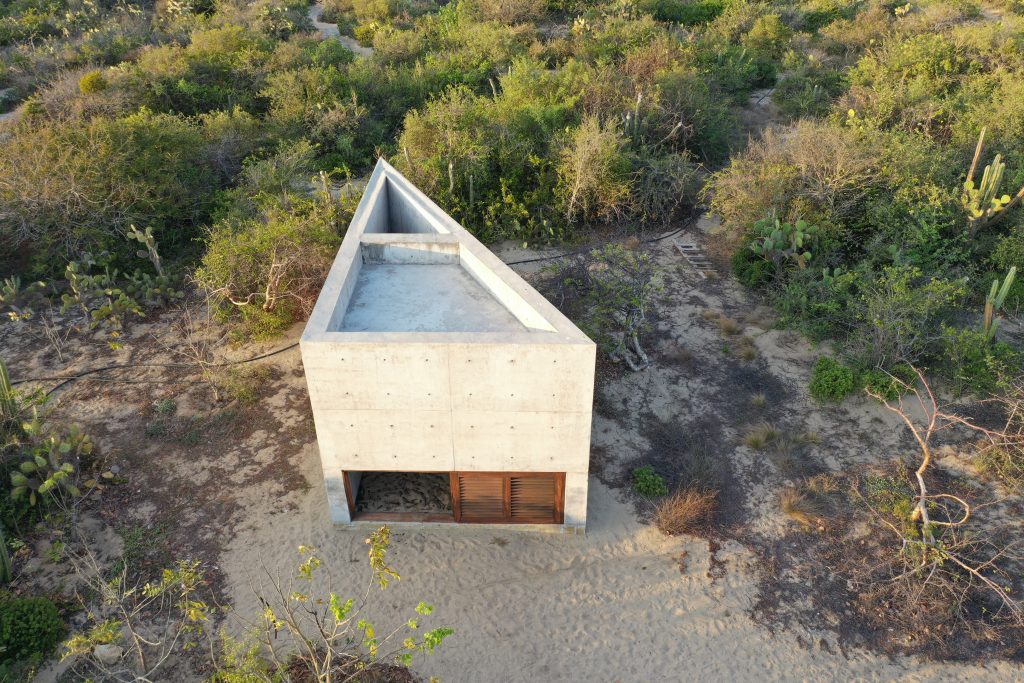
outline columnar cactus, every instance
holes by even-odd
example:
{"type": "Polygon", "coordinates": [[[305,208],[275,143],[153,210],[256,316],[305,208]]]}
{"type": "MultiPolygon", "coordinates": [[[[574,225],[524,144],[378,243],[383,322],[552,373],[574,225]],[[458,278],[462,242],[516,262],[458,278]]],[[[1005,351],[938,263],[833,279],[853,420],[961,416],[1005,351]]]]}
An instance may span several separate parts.
{"type": "Polygon", "coordinates": [[[998,278],[993,281],[989,294],[987,295],[984,313],[983,330],[986,340],[993,340],[999,325],[999,320],[994,316],[1002,307],[1015,279],[1016,266],[1010,268],[1006,277],[1001,284],[998,278]]]}
{"type": "Polygon", "coordinates": [[[975,186],[974,175],[982,152],[986,129],[983,128],[980,133],[973,160],[963,187],[961,202],[967,214],[969,235],[973,236],[980,228],[1003,216],[1024,197],[1024,185],[1012,199],[1008,194],[998,194],[1006,166],[1000,154],[996,155],[992,163],[985,166],[979,185],[975,186]]]}
{"type": "Polygon", "coordinates": [[[9,425],[18,423],[20,419],[20,415],[19,408],[7,368],[3,360],[0,358],[0,437],[4,437],[9,425]]]}

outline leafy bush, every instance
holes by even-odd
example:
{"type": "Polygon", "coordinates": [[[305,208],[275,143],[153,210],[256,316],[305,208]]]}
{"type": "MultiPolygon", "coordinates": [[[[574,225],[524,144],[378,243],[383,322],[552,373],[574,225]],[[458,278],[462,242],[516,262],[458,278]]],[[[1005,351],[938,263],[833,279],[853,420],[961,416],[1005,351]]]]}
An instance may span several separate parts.
{"type": "Polygon", "coordinates": [[[849,341],[862,360],[872,365],[882,365],[896,360],[914,362],[930,351],[929,344],[938,334],[939,328],[953,306],[961,301],[965,292],[964,282],[924,276],[918,267],[886,267],[874,281],[860,282],[861,294],[851,304],[855,311],[855,327],[849,341]]]}
{"type": "Polygon", "coordinates": [[[905,387],[913,387],[916,383],[918,378],[912,367],[906,364],[898,364],[888,371],[878,368],[870,368],[860,373],[860,381],[867,390],[887,401],[894,401],[909,390],[905,387]]]}
{"type": "Polygon", "coordinates": [[[230,307],[259,309],[261,313],[244,314],[257,316],[265,324],[264,314],[284,313],[292,320],[309,313],[323,283],[340,241],[335,214],[331,206],[324,210],[315,202],[303,202],[297,199],[295,205],[288,208],[270,206],[260,217],[239,221],[223,221],[212,227],[208,240],[208,249],[196,274],[197,281],[221,301],[230,307]]]}
{"type": "Polygon", "coordinates": [[[71,121],[18,129],[5,144],[5,153],[0,158],[0,203],[5,207],[0,222],[0,238],[38,253],[40,271],[50,271],[66,257],[82,251],[107,251],[124,256],[134,252],[122,237],[131,224],[152,226],[158,242],[171,252],[184,248],[196,233],[195,226],[207,216],[217,183],[205,156],[206,145],[199,125],[181,117],[144,110],[116,120],[97,118],[85,123],[71,121]]]}
{"type": "Polygon", "coordinates": [[[88,95],[102,92],[108,88],[109,84],[101,71],[97,70],[92,70],[83,75],[79,81],[79,86],[80,90],[83,95],[88,95]]]}
{"type": "Polygon", "coordinates": [[[1021,372],[1021,356],[1014,348],[1004,342],[994,342],[986,338],[984,332],[972,329],[956,329],[949,326],[942,326],[942,372],[950,382],[953,390],[958,395],[968,390],[985,396],[1005,386],[1007,381],[1021,372]]]}
{"type": "Polygon", "coordinates": [[[854,371],[837,360],[827,356],[820,357],[814,367],[810,383],[810,393],[816,400],[824,402],[839,402],[856,390],[856,377],[854,371]]]}
{"type": "Polygon", "coordinates": [[[662,476],[656,473],[651,465],[644,465],[634,469],[632,472],[633,489],[638,493],[645,496],[652,497],[662,496],[668,493],[668,489],[662,476]]]}
{"type": "Polygon", "coordinates": [[[733,275],[741,284],[754,289],[764,287],[772,281],[777,271],[776,266],[771,262],[761,257],[748,248],[740,248],[735,251],[730,260],[733,275]]]}
{"type": "Polygon", "coordinates": [[[688,26],[692,26],[712,21],[721,14],[725,6],[724,0],[698,0],[692,2],[688,0],[641,0],[638,4],[639,9],[650,14],[658,20],[678,23],[688,26]]]}
{"type": "Polygon", "coordinates": [[[65,627],[56,607],[49,599],[39,598],[19,598],[0,601],[0,661],[17,660],[30,660],[41,661],[51,654],[64,635],[65,627]]]}

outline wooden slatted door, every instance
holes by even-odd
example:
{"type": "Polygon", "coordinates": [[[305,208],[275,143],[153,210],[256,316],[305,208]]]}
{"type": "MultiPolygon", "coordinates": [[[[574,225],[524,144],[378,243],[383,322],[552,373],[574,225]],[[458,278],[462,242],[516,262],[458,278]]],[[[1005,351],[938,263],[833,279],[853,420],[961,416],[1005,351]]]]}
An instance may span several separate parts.
{"type": "Polygon", "coordinates": [[[453,484],[453,497],[456,521],[471,523],[508,523],[557,524],[563,522],[564,473],[514,473],[462,472],[452,474],[453,484]]]}
{"type": "Polygon", "coordinates": [[[458,506],[456,512],[456,521],[475,523],[482,523],[502,521],[505,515],[504,504],[504,483],[502,477],[490,475],[467,475],[459,474],[458,479],[458,506]]]}

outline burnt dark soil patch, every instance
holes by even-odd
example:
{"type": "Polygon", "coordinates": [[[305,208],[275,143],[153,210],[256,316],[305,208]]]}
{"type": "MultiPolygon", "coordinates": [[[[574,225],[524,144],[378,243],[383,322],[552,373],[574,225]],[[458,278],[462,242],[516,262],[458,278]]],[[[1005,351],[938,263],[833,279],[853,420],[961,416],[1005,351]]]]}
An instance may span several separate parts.
{"type": "Polygon", "coordinates": [[[720,530],[740,527],[743,522],[743,508],[746,496],[739,486],[733,473],[729,456],[731,446],[724,440],[720,423],[712,417],[705,416],[686,422],[666,422],[648,414],[642,422],[642,430],[651,446],[626,468],[621,486],[629,486],[628,478],[633,467],[650,464],[664,479],[669,491],[684,488],[711,489],[719,492],[713,527],[720,530]]]}
{"type": "MultiPolygon", "coordinates": [[[[865,502],[865,498],[853,493],[854,487],[863,494],[871,490],[911,491],[908,471],[899,464],[888,469],[839,477],[840,495],[819,520],[810,525],[792,524],[792,531],[777,539],[749,539],[762,564],[757,599],[751,610],[751,617],[771,629],[799,626],[833,632],[841,648],[860,647],[890,655],[916,655],[938,660],[973,661],[995,658],[1024,661],[1024,630],[1000,616],[998,597],[986,592],[966,593],[959,616],[952,608],[952,601],[944,594],[925,587],[912,601],[891,587],[904,564],[898,561],[903,548],[902,541],[865,502]]],[[[952,493],[979,502],[978,492],[972,484],[938,469],[929,473],[929,485],[936,491],[952,493]]],[[[1010,540],[992,519],[979,515],[970,530],[999,542],[1010,540]]],[[[1018,596],[1024,588],[1019,566],[1007,565],[1017,582],[1009,589],[1018,596]]]]}

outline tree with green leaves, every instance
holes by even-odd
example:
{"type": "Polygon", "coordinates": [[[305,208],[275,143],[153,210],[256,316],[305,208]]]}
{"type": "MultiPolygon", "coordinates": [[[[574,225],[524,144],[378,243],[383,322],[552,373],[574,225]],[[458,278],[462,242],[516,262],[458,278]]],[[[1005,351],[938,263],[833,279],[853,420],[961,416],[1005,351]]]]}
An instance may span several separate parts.
{"type": "Polygon", "coordinates": [[[251,683],[276,681],[274,672],[302,670],[313,680],[329,683],[341,683],[372,678],[372,674],[395,666],[409,667],[417,654],[431,654],[454,630],[443,625],[425,631],[421,619],[431,616],[434,607],[424,602],[417,603],[413,616],[389,631],[379,631],[365,615],[377,588],[382,591],[401,576],[387,564],[386,555],[391,543],[391,529],[383,525],[366,538],[371,574],[361,595],[353,596],[335,592],[332,577],[326,572],[315,548],[300,545],[298,551],[303,560],[288,580],[264,568],[265,582],[254,590],[263,610],[258,620],[241,641],[222,634],[222,649],[213,679],[217,683],[241,680],[236,676],[243,671],[251,683]],[[325,593],[314,592],[315,584],[325,585],[325,593]],[[292,638],[280,639],[280,633],[287,633],[292,638]]]}

